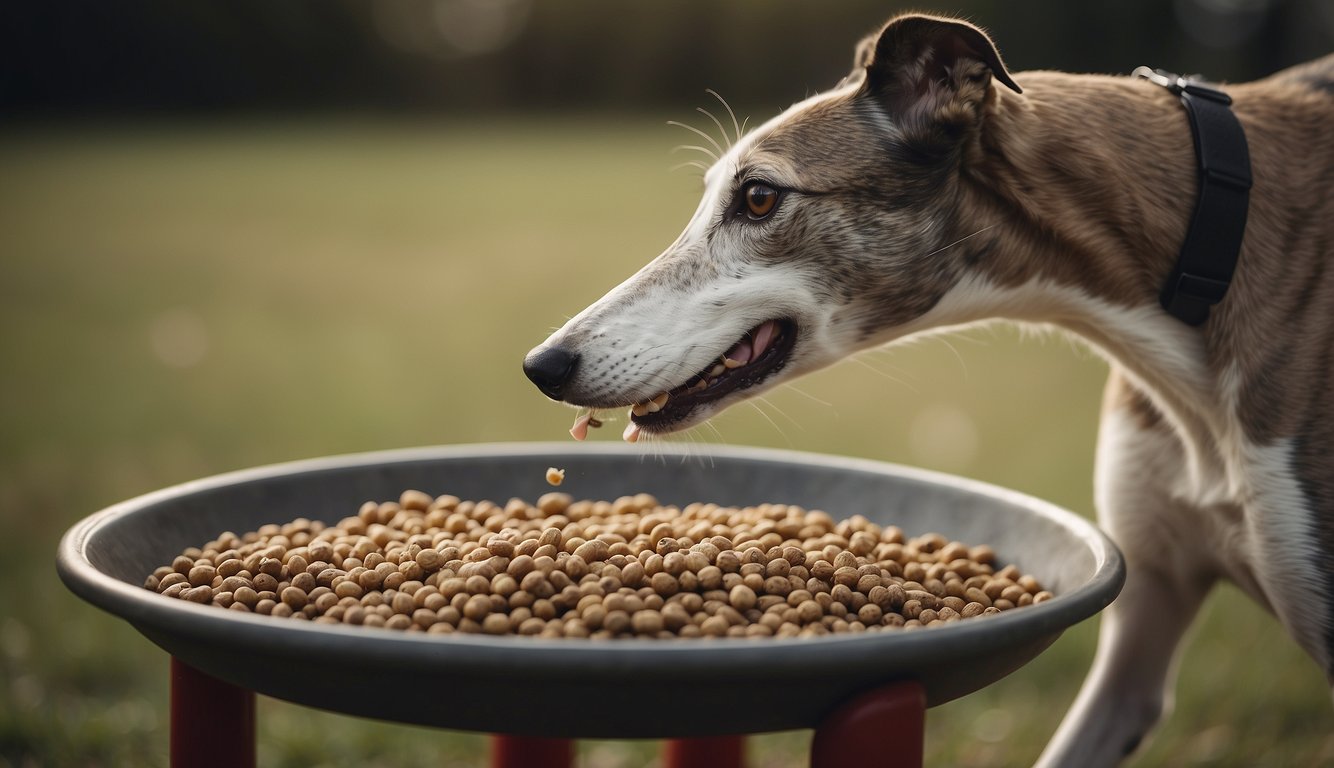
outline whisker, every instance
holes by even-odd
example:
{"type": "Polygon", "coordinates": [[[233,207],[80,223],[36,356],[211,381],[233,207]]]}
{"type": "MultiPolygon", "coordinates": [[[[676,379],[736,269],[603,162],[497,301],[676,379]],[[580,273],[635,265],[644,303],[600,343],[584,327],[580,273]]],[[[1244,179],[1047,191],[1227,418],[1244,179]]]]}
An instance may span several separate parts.
{"type": "Polygon", "coordinates": [[[834,410],[834,415],[837,416],[837,409],[835,405],[813,395],[798,387],[793,383],[789,382],[785,382],[783,386],[812,401],[817,404],[830,408],[834,410]]]}
{"type": "Polygon", "coordinates": [[[710,118],[718,129],[723,140],[730,150],[732,142],[723,126],[716,116],[706,109],[698,106],[695,110],[710,118]]]}
{"type": "Polygon", "coordinates": [[[968,369],[964,358],[957,349],[943,333],[935,337],[939,342],[943,344],[949,349],[960,366],[964,381],[968,381],[968,369]]]}
{"type": "Polygon", "coordinates": [[[675,172],[684,168],[693,167],[707,173],[709,166],[700,161],[695,160],[691,160],[672,166],[669,170],[669,172],[675,172]]]}
{"type": "MultiPolygon", "coordinates": [[[[785,432],[760,404],[762,398],[754,397],[743,401],[761,415],[774,429],[783,439],[786,444],[790,447],[794,444],[785,432]]],[[[766,400],[764,404],[768,404],[766,400]]]]}
{"type": "Polygon", "coordinates": [[[666,121],[670,125],[674,125],[690,131],[700,136],[710,143],[717,152],[716,159],[725,153],[722,148],[715,139],[702,130],[678,121],[666,121]]]}
{"type": "Polygon", "coordinates": [[[700,152],[706,155],[716,163],[720,159],[710,149],[697,145],[678,145],[672,148],[671,153],[675,153],[684,150],[691,150],[700,152]]]}
{"type": "Polygon", "coordinates": [[[769,423],[774,425],[774,429],[778,429],[778,432],[789,445],[793,444],[784,431],[768,414],[767,409],[771,409],[794,427],[804,432],[806,428],[801,422],[788,415],[771,400],[760,394],[750,399],[756,410],[760,412],[769,423]]]}
{"type": "Polygon", "coordinates": [[[939,248],[927,254],[926,257],[932,256],[957,245],[969,239],[985,232],[999,225],[999,222],[987,226],[946,245],[939,248]]]}
{"type": "MultiPolygon", "coordinates": [[[[682,434],[689,440],[691,453],[690,457],[703,465],[706,458],[710,469],[717,465],[713,456],[706,453],[707,441],[703,439],[699,433],[699,427],[689,429],[682,434]]],[[[709,424],[705,422],[701,427],[709,424]]],[[[681,461],[685,462],[686,456],[681,461]]]]}
{"type": "Polygon", "coordinates": [[[872,365],[868,362],[860,355],[855,355],[849,359],[853,362],[894,383],[904,387],[916,394],[920,394],[920,390],[910,383],[872,365]]]}
{"type": "Polygon", "coordinates": [[[713,433],[720,443],[726,443],[727,441],[720,429],[712,419],[700,423],[699,427],[706,427],[713,433]]]}
{"type": "Polygon", "coordinates": [[[726,100],[717,92],[710,88],[705,91],[716,98],[724,107],[727,111],[731,119],[735,133],[735,141],[740,141],[742,134],[742,129],[737,123],[736,115],[726,100]]]}

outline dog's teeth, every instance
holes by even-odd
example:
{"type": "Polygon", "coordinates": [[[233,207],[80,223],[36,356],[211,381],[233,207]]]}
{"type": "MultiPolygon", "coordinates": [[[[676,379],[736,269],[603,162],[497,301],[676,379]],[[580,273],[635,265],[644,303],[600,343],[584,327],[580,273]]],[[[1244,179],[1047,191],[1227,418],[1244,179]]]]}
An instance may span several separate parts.
{"type": "Polygon", "coordinates": [[[631,413],[635,416],[643,416],[650,412],[646,403],[640,403],[632,406],[631,413]]]}
{"type": "Polygon", "coordinates": [[[736,369],[746,364],[742,362],[731,358],[724,358],[723,364],[726,369],[736,369]]]}
{"type": "Polygon", "coordinates": [[[714,365],[708,373],[708,378],[716,378],[722,375],[727,369],[725,365],[721,363],[714,365]]]}
{"type": "Polygon", "coordinates": [[[704,379],[700,379],[695,385],[690,388],[690,392],[697,392],[702,391],[708,388],[709,382],[704,379]]]}
{"type": "Polygon", "coordinates": [[[670,397],[669,392],[664,392],[653,398],[651,402],[657,408],[654,410],[659,410],[666,405],[670,397]]]}
{"type": "Polygon", "coordinates": [[[650,401],[643,404],[645,409],[647,413],[656,413],[661,410],[661,406],[654,401],[650,401]]]}
{"type": "Polygon", "coordinates": [[[749,340],[741,340],[725,354],[723,357],[735,360],[743,364],[750,362],[753,357],[752,346],[749,340]]]}

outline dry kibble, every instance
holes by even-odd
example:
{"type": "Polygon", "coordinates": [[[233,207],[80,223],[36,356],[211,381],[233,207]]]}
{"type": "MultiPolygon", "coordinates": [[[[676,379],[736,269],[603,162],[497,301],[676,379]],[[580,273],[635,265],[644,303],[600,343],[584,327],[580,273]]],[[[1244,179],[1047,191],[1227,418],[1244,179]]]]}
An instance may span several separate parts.
{"type": "Polygon", "coordinates": [[[433,497],[419,490],[414,490],[410,489],[403,492],[400,497],[399,504],[402,509],[418,511],[426,511],[434,501],[433,497]]]}
{"type": "Polygon", "coordinates": [[[757,597],[755,591],[750,587],[744,584],[740,584],[733,588],[729,595],[729,601],[734,608],[739,611],[746,611],[753,607],[756,603],[757,597]]]}
{"type": "Polygon", "coordinates": [[[210,584],[216,574],[216,569],[210,565],[196,565],[190,569],[188,576],[188,580],[191,585],[196,587],[210,584]]]}
{"type": "Polygon", "coordinates": [[[305,607],[308,601],[308,594],[300,588],[293,586],[289,586],[283,590],[280,596],[283,603],[290,607],[293,610],[299,610],[305,607]]]}
{"type": "Polygon", "coordinates": [[[644,635],[655,635],[664,628],[664,623],[662,614],[655,611],[642,610],[633,614],[631,618],[631,624],[633,629],[637,634],[644,635]]]}
{"type": "Polygon", "coordinates": [[[360,598],[365,590],[356,582],[349,580],[338,583],[334,588],[334,593],[340,598],[347,597],[360,598]]]}
{"type": "Polygon", "coordinates": [[[437,634],[510,634],[548,638],[693,637],[718,638],[799,637],[931,627],[1046,602],[1055,596],[1034,577],[999,562],[987,545],[971,546],[932,533],[909,538],[892,525],[882,528],[859,515],[840,522],[827,513],[780,505],[734,508],[702,503],[669,508],[645,493],[609,501],[577,501],[563,492],[549,492],[533,503],[514,498],[500,504],[407,490],[395,501],[364,503],[356,514],[329,525],[302,519],[240,535],[226,533],[198,548],[190,548],[146,577],[144,586],[167,597],[267,616],[437,634]]]}
{"type": "Polygon", "coordinates": [[[212,589],[206,585],[201,585],[181,592],[180,597],[188,601],[199,603],[210,603],[213,598],[212,589]]]}
{"type": "Polygon", "coordinates": [[[546,472],[546,479],[547,483],[553,486],[560,486],[563,482],[565,478],[565,471],[566,470],[554,467],[549,467],[546,472]]]}
{"type": "Polygon", "coordinates": [[[426,548],[417,553],[415,557],[415,563],[427,573],[434,572],[444,565],[445,560],[442,555],[436,550],[432,548],[426,548]]]}
{"type": "Polygon", "coordinates": [[[188,584],[188,577],[178,571],[173,571],[160,579],[157,585],[157,590],[164,592],[169,588],[178,584],[188,584]]]}

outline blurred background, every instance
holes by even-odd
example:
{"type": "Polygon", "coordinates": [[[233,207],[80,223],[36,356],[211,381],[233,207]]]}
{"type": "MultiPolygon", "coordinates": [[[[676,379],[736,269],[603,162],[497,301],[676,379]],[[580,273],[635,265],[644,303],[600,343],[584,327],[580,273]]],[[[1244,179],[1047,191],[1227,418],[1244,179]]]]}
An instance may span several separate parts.
{"type": "MultiPolygon", "coordinates": [[[[9,3],[0,35],[0,767],[165,765],[167,657],[129,627],[70,597],[53,573],[54,546],[69,524],[111,503],[167,485],[236,468],[306,457],[412,445],[563,438],[573,413],[548,402],[521,377],[520,360],[530,346],[674,240],[695,206],[699,182],[672,147],[695,139],[666,120],[713,126],[695,107],[722,112],[704,89],[717,89],[752,126],[846,74],[854,42],[902,7],[886,2],[510,0],[389,0],[76,3],[9,3]]],[[[1036,494],[1090,517],[1093,446],[1104,363],[1074,342],[999,326],[864,355],[728,413],[684,439],[789,448],[895,461],[967,475],[1036,494]]],[[[1212,0],[985,3],[914,2],[913,6],[962,14],[992,31],[1010,68],[1126,73],[1140,63],[1240,82],[1328,52],[1334,39],[1334,5],[1324,0],[1212,0]]],[[[1310,765],[1334,763],[1334,715],[1322,674],[1265,615],[1229,586],[1217,589],[1191,637],[1181,668],[1177,711],[1131,765],[1310,765]]],[[[1071,701],[1092,657],[1097,620],[1075,627],[1034,663],[993,687],[929,713],[929,765],[1028,766],[1071,701]]],[[[346,718],[262,699],[259,718],[261,766],[479,766],[483,737],[346,718]]],[[[799,766],[810,733],[781,733],[751,740],[753,766],[799,766]]],[[[653,744],[583,743],[582,766],[652,765],[653,744]]]]}

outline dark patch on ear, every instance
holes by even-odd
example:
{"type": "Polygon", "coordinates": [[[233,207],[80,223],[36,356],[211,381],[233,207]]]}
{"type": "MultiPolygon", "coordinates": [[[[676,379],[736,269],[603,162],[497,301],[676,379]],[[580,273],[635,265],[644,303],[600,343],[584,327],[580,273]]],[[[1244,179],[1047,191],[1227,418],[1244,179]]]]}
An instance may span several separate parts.
{"type": "Polygon", "coordinates": [[[1022,91],[1008,73],[993,42],[981,29],[965,21],[922,15],[906,15],[891,20],[869,46],[869,39],[859,44],[854,60],[864,63],[866,73],[863,88],[886,107],[906,137],[930,154],[943,154],[955,145],[966,130],[981,119],[981,106],[988,95],[993,78],[1016,92],[1022,91]]]}

